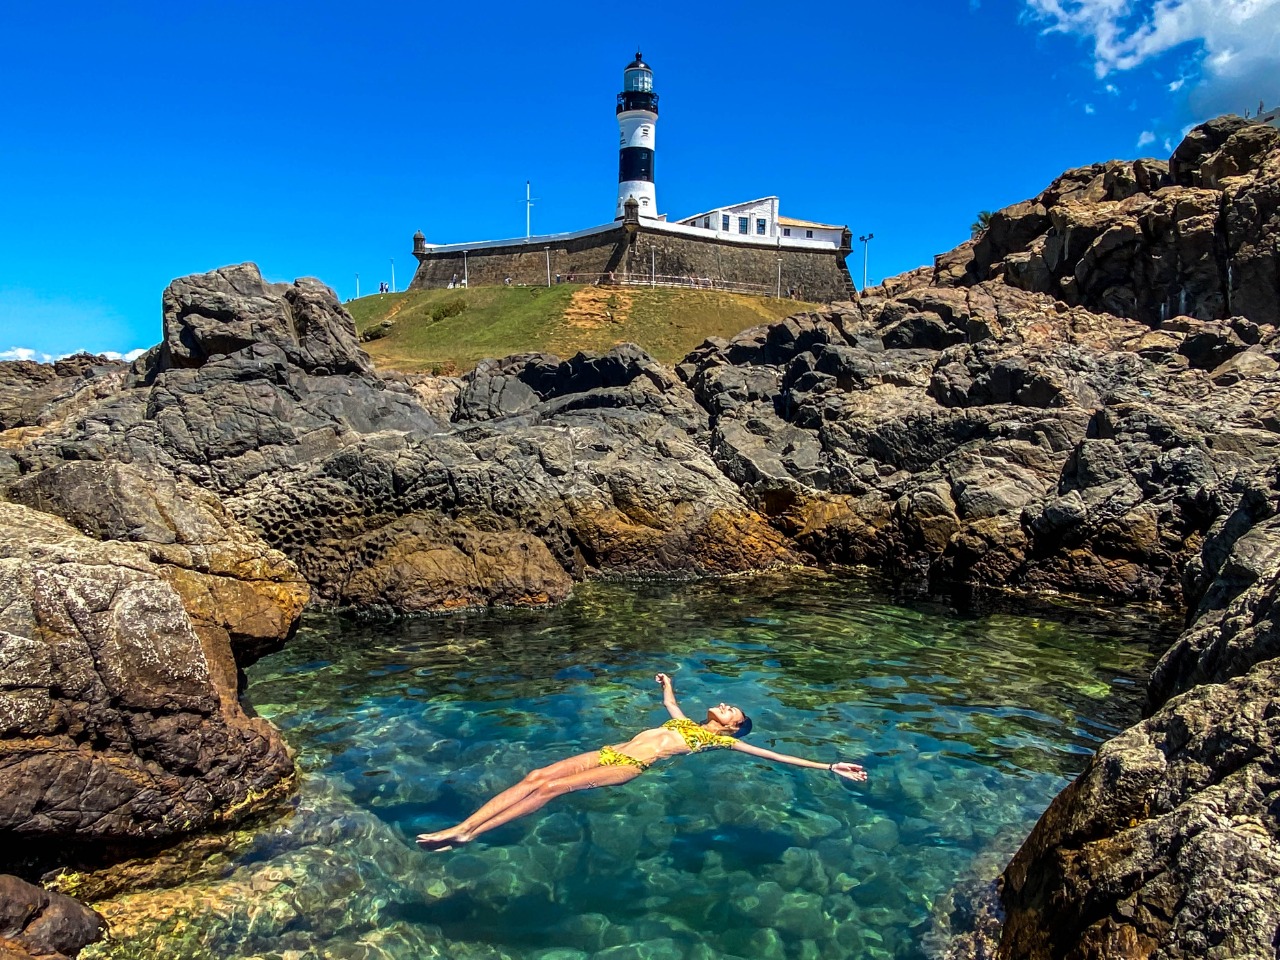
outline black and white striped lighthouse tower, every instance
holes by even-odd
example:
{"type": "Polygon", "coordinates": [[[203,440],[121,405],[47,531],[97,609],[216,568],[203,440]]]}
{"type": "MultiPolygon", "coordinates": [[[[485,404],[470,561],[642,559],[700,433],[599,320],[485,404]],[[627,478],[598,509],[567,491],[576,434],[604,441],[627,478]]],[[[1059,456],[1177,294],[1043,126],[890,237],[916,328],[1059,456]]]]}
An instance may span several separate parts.
{"type": "Polygon", "coordinates": [[[653,91],[652,70],[644,61],[638,51],[634,60],[624,70],[624,91],[618,94],[616,112],[620,130],[619,184],[615,220],[624,217],[624,206],[629,197],[634,197],[639,206],[639,217],[657,218],[657,210],[654,180],[655,129],[658,113],[658,95],[653,91]]]}

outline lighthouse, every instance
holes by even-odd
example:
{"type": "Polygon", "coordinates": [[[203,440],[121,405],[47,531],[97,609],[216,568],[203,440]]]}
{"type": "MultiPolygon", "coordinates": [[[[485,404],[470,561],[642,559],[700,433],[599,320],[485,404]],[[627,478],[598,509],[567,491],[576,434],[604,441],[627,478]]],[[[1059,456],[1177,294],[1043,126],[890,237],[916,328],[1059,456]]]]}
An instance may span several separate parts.
{"type": "Polygon", "coordinates": [[[654,177],[655,130],[658,113],[658,95],[653,91],[652,72],[638,51],[634,60],[625,67],[623,91],[618,94],[616,111],[620,132],[619,183],[615,219],[623,219],[627,198],[634,197],[638,204],[638,215],[643,218],[657,218],[657,210],[654,177]]]}

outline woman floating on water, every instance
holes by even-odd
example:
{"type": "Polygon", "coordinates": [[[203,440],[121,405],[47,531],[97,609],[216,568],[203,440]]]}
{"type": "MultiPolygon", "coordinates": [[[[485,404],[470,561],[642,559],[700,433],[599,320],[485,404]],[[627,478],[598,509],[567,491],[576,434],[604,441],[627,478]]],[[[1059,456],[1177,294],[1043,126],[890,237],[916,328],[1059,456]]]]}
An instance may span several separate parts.
{"type": "Polygon", "coordinates": [[[419,835],[416,842],[426,850],[441,851],[469,842],[485,832],[537,810],[556,797],[574,791],[621,784],[636,778],[656,761],[709,749],[730,749],[767,760],[816,769],[826,769],[848,780],[863,781],[868,777],[861,765],[848,762],[821,763],[756,747],[741,741],[751,728],[751,721],[739,708],[722,703],[707,710],[706,720],[700,724],[686,717],[676,702],[672,679],[662,672],[654,678],[663,690],[663,704],[673,718],[657,728],[642,731],[627,742],[584,753],[532,771],[521,782],[494,797],[463,822],[445,830],[419,835]]]}

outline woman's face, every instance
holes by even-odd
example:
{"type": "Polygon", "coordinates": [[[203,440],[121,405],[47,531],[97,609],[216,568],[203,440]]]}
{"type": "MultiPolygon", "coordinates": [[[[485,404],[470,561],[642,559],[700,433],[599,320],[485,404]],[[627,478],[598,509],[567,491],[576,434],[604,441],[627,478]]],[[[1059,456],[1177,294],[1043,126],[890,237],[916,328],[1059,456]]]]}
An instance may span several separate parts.
{"type": "Polygon", "coordinates": [[[708,709],[707,714],[708,720],[713,720],[728,728],[736,730],[742,723],[745,717],[744,711],[723,702],[708,709]]]}

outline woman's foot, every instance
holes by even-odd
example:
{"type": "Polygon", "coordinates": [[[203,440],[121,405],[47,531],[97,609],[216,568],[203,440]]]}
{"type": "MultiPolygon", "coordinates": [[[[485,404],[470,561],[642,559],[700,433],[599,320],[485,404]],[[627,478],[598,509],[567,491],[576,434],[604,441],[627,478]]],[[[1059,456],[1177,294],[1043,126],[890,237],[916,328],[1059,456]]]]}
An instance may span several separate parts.
{"type": "Polygon", "coordinates": [[[419,835],[416,839],[418,846],[425,850],[432,852],[442,852],[467,842],[460,836],[447,831],[440,831],[433,833],[419,835]]]}

